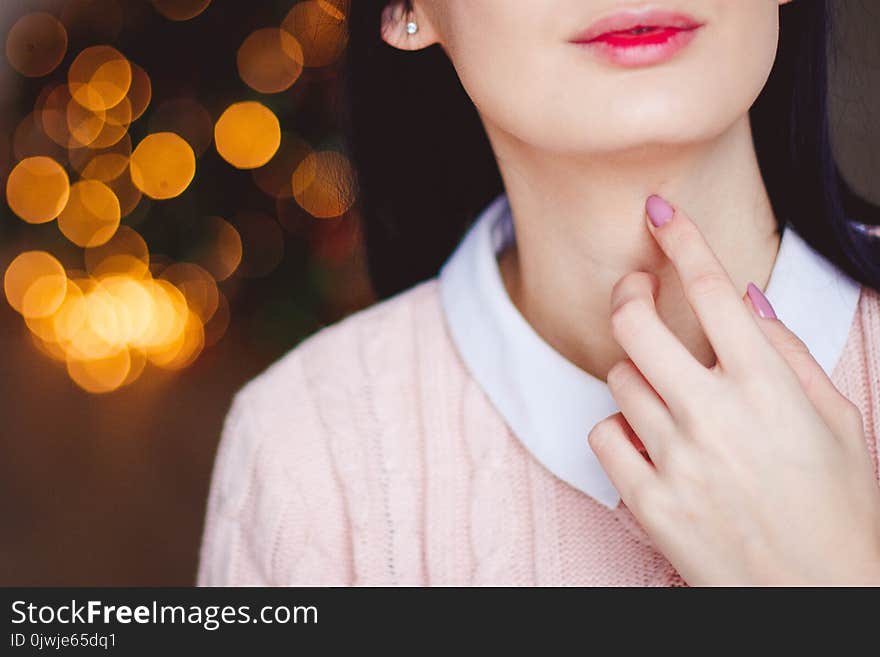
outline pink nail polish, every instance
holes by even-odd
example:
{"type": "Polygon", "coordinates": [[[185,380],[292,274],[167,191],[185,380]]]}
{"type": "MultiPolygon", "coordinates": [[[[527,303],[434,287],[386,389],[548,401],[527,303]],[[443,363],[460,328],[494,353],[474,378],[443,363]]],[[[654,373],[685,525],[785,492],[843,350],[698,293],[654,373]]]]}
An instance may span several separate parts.
{"type": "Polygon", "coordinates": [[[646,201],[646,207],[647,213],[652,223],[656,228],[666,223],[672,218],[674,211],[670,204],[661,197],[657,195],[650,195],[646,201]]]}
{"type": "Polygon", "coordinates": [[[747,292],[751,301],[759,316],[763,318],[778,318],[768,300],[760,289],[754,283],[749,282],[747,286],[747,292]]]}

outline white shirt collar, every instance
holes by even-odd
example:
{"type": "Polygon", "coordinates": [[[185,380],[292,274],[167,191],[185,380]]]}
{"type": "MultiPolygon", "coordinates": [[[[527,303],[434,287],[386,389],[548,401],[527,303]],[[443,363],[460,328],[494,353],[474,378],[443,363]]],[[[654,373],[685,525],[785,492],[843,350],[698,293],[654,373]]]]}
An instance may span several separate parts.
{"type": "MultiPolygon", "coordinates": [[[[483,210],[438,274],[441,302],[454,343],[468,369],[512,431],[533,456],[559,478],[612,509],[621,499],[587,443],[587,434],[596,423],[619,410],[605,382],[572,364],[538,335],[510,300],[500,275],[496,256],[515,236],[507,195],[503,191],[483,210]]],[[[816,360],[830,376],[842,352],[854,317],[861,286],[815,252],[788,224],[783,232],[778,253],[765,293],[780,319],[806,343],[816,360]]]]}

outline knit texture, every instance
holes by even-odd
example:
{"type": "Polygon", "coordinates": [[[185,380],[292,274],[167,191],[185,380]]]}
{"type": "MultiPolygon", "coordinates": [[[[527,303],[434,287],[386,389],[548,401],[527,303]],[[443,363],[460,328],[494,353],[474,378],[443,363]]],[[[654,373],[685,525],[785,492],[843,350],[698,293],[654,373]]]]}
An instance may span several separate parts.
{"type": "MultiPolygon", "coordinates": [[[[524,448],[468,372],[448,334],[439,298],[436,277],[317,331],[236,392],[224,425],[213,473],[197,577],[198,585],[589,585],[668,586],[686,584],[622,503],[612,511],[555,477],[524,448]]],[[[877,437],[880,430],[880,294],[864,286],[848,339],[831,379],[862,410],[868,447],[877,473],[877,437]]]]}

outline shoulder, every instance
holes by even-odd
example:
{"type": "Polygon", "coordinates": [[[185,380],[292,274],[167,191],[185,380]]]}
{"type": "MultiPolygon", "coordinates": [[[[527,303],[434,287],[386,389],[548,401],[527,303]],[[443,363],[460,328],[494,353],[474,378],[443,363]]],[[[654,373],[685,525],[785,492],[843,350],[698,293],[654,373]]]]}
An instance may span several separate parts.
{"type": "Polygon", "coordinates": [[[250,406],[263,424],[272,425],[283,419],[292,405],[280,402],[295,397],[301,402],[303,396],[320,397],[322,393],[338,394],[358,390],[380,378],[387,381],[393,374],[404,378],[412,369],[407,366],[427,341],[443,342],[445,338],[437,278],[432,278],[382,301],[356,312],[333,324],[323,327],[293,348],[242,387],[235,397],[250,406]]]}
{"type": "Polygon", "coordinates": [[[862,285],[857,306],[856,319],[850,329],[850,342],[854,342],[858,346],[875,351],[880,345],[880,291],[867,285],[862,285]],[[853,340],[854,336],[858,339],[853,340]]]}
{"type": "Polygon", "coordinates": [[[880,322],[880,291],[864,284],[861,289],[860,302],[862,313],[871,317],[876,322],[880,322]]]}
{"type": "Polygon", "coordinates": [[[442,351],[444,338],[436,279],[430,279],[328,326],[311,335],[239,389],[226,416],[216,456],[209,495],[198,577],[199,584],[345,584],[351,577],[350,517],[352,489],[370,485],[363,464],[371,458],[363,452],[365,444],[411,407],[406,398],[418,369],[416,362],[423,351],[442,351]]]}

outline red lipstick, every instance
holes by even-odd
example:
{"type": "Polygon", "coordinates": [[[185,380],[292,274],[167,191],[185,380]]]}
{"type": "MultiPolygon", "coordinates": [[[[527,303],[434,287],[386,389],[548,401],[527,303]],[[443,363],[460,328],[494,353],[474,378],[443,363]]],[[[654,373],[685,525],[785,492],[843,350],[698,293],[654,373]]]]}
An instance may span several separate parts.
{"type": "Polygon", "coordinates": [[[588,50],[602,59],[615,65],[626,67],[646,66],[666,61],[690,43],[703,23],[687,14],[654,9],[643,11],[624,11],[613,14],[596,21],[586,30],[572,38],[571,42],[588,50]]]}

